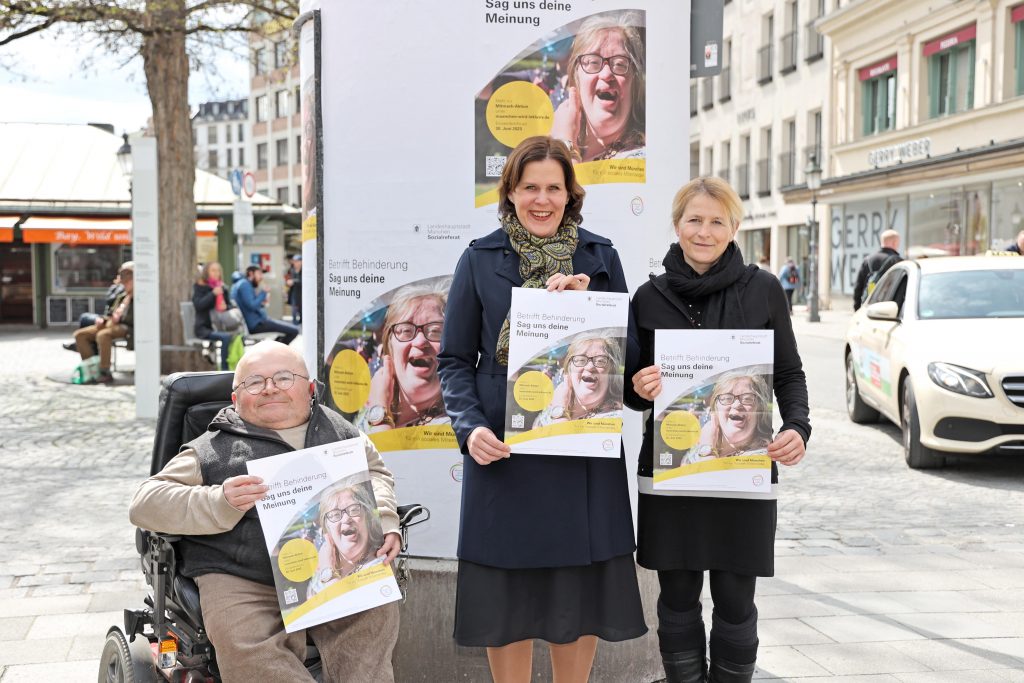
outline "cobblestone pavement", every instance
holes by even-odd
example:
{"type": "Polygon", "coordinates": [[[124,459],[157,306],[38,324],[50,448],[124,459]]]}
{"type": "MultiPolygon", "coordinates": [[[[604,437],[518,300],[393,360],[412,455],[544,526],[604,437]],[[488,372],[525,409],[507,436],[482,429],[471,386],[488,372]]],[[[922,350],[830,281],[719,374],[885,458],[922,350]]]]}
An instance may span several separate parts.
{"type": "MultiPolygon", "coordinates": [[[[913,472],[903,464],[898,431],[893,425],[853,426],[843,412],[841,338],[847,316],[827,310],[818,325],[807,324],[799,311],[794,320],[810,380],[814,433],[805,463],[783,472],[775,577],[758,582],[761,647],[756,677],[767,679],[921,683],[943,681],[1024,681],[1024,460],[963,459],[938,472],[913,472]]],[[[154,423],[135,419],[133,387],[76,387],[46,378],[69,376],[77,357],[59,348],[64,332],[4,331],[0,333],[0,457],[5,485],[0,521],[0,683],[93,680],[106,628],[121,621],[121,609],[140,606],[144,590],[126,510],[133,489],[147,473],[154,423]]],[[[596,669],[592,680],[605,680],[596,669]]]]}

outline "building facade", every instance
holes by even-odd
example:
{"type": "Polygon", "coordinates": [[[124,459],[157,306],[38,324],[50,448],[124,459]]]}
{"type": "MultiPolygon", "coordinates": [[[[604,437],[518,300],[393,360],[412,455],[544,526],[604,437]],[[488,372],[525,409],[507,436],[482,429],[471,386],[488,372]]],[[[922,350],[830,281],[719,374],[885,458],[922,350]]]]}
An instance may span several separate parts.
{"type": "Polygon", "coordinates": [[[192,117],[193,135],[196,167],[223,178],[227,178],[233,169],[246,167],[247,156],[246,145],[251,135],[248,117],[249,105],[248,99],[201,103],[196,114],[192,117]]]}
{"type": "Polygon", "coordinates": [[[294,38],[288,30],[282,30],[267,37],[255,36],[251,39],[249,114],[252,134],[247,153],[251,160],[248,166],[255,174],[257,191],[272,197],[284,204],[300,207],[302,194],[301,135],[301,107],[299,69],[294,38]]]}
{"type": "MultiPolygon", "coordinates": [[[[1024,6],[1020,0],[995,0],[929,4],[904,0],[858,0],[827,15],[816,26],[827,37],[829,78],[827,150],[824,178],[818,197],[830,206],[830,218],[824,227],[822,268],[830,267],[830,290],[850,294],[862,259],[878,248],[878,233],[890,227],[901,233],[903,254],[913,257],[970,254],[1005,248],[1021,228],[1024,205],[1024,6]]],[[[803,187],[786,193],[789,201],[805,202],[809,193],[803,187]]]]}
{"type": "MultiPolygon", "coordinates": [[[[808,223],[812,207],[806,203],[786,203],[781,189],[804,182],[804,170],[812,154],[819,161],[827,150],[823,132],[828,128],[826,42],[817,31],[814,23],[837,5],[835,0],[729,0],[724,5],[722,70],[719,76],[691,80],[690,133],[691,177],[713,174],[729,181],[742,197],[746,214],[737,239],[747,263],[760,263],[777,273],[788,258],[793,257],[806,275],[809,249],[808,223]]],[[[805,300],[807,283],[797,299],[805,300]]]]}

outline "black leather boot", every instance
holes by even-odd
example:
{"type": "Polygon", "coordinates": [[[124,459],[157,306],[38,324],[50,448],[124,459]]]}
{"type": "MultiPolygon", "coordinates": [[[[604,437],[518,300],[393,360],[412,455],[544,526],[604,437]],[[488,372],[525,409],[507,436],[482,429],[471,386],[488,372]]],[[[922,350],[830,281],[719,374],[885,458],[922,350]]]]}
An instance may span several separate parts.
{"type": "Polygon", "coordinates": [[[752,662],[748,664],[739,664],[721,659],[717,659],[713,657],[711,660],[707,679],[708,683],[750,683],[754,672],[756,663],[752,662]]]}
{"type": "Polygon", "coordinates": [[[705,657],[705,649],[680,652],[661,652],[667,683],[704,683],[707,679],[707,665],[705,657]]]}

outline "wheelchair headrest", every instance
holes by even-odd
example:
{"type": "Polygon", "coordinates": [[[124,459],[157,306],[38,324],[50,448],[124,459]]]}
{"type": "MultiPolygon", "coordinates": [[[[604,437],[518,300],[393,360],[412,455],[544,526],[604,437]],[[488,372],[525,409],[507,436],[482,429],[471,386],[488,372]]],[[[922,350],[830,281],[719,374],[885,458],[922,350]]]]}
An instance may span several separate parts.
{"type": "Polygon", "coordinates": [[[233,372],[191,372],[170,374],[163,382],[150,473],[155,475],[179,452],[180,446],[205,432],[213,417],[224,407],[230,404],[230,400],[233,372]]]}

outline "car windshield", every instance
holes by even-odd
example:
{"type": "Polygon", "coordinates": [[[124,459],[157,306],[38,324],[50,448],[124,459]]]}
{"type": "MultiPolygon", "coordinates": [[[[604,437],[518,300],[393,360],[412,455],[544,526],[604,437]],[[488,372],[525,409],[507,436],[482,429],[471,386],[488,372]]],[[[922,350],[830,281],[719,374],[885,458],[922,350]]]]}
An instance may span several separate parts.
{"type": "Polygon", "coordinates": [[[949,319],[1003,317],[1024,317],[1024,270],[1000,270],[976,270],[927,274],[922,276],[918,308],[920,319],[949,319]]]}

